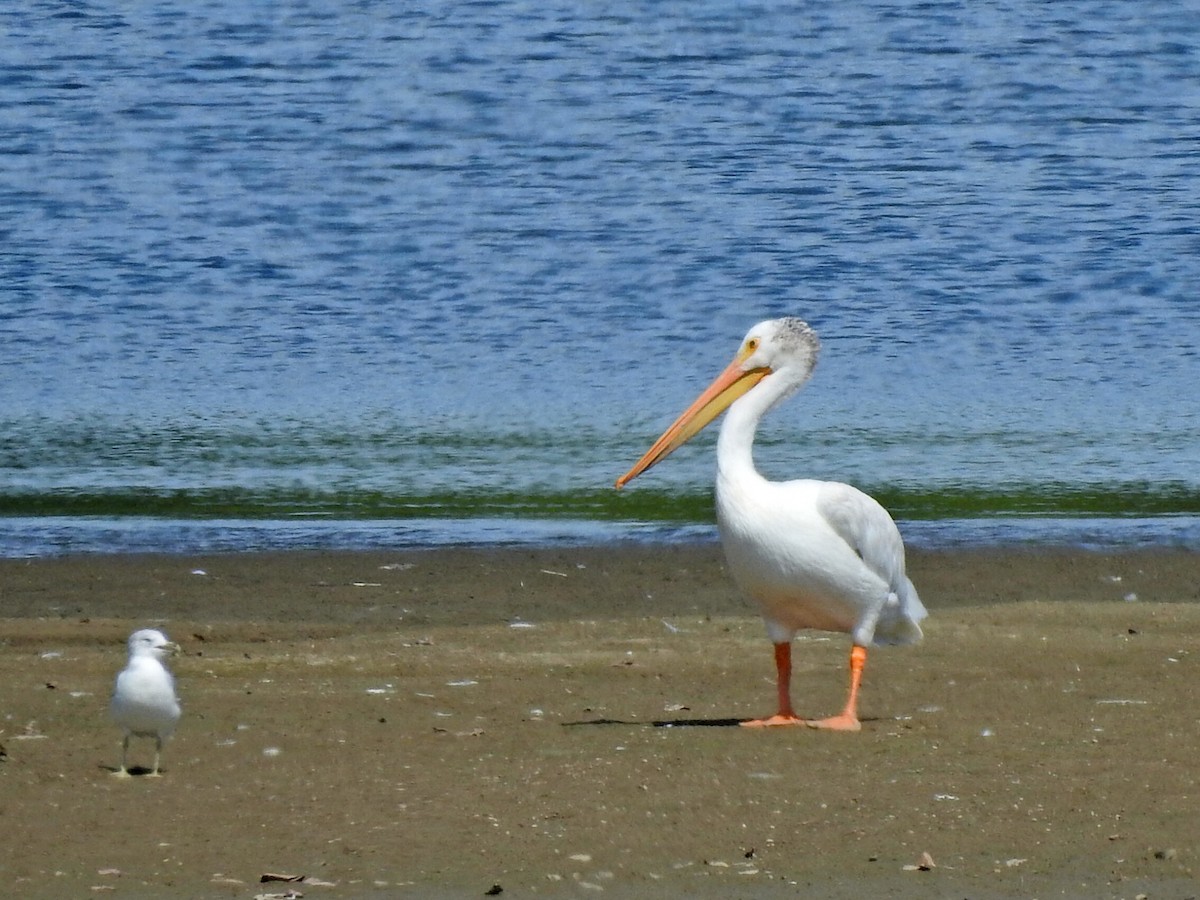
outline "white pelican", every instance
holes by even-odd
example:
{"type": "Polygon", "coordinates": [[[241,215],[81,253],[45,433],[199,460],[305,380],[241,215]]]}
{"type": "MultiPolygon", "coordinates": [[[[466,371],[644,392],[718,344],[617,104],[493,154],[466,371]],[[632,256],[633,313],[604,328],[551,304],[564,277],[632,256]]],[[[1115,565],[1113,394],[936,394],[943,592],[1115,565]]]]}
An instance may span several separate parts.
{"type": "Polygon", "coordinates": [[[858,731],[857,700],[868,647],[873,644],[917,642],[922,636],[919,622],[927,613],[905,571],[904,544],[894,521],[878,501],[843,483],[801,480],[778,483],[766,480],[753,468],[752,443],[761,416],[806,383],[816,363],[820,344],[814,331],[797,317],[764,321],[750,329],[733,361],[615,485],[620,488],[688,441],[725,410],[729,411],[720,429],[717,450],[716,509],[720,535],[730,570],[742,590],[760,606],[774,650],[777,673],[778,712],[769,718],[742,722],[748,726],[806,725],[818,728],[858,731]],[[841,714],[821,720],[802,720],[793,709],[790,693],[792,638],[802,629],[848,632],[852,637],[849,697],[841,714]]]}
{"type": "Polygon", "coordinates": [[[178,645],[169,641],[161,631],[143,628],[131,634],[128,640],[128,663],[117,677],[110,707],[111,718],[125,731],[120,768],[113,774],[125,777],[129,775],[127,758],[130,741],[133,736],[155,738],[154,766],[149,775],[158,776],[163,745],[173,732],[181,714],[172,675],[164,664],[165,659],[179,651],[178,645]]]}

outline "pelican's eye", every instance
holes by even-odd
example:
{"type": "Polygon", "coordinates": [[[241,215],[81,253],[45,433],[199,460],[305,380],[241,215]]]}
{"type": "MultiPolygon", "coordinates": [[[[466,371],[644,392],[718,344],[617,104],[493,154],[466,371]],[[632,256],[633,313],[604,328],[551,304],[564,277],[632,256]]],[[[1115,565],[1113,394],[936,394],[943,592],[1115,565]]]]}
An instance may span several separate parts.
{"type": "Polygon", "coordinates": [[[756,352],[759,346],[760,342],[758,338],[749,338],[746,343],[746,350],[750,353],[756,352]]]}

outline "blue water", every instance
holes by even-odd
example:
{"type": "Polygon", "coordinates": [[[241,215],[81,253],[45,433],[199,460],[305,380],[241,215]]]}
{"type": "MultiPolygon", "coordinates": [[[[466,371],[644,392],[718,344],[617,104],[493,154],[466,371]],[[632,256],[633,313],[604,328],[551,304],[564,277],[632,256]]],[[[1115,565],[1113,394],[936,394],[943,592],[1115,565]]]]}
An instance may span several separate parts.
{"type": "Polygon", "coordinates": [[[1200,546],[1200,5],[1175,2],[855,2],[821,5],[692,0],[689,4],[190,2],[12,2],[0,8],[0,463],[0,555],[212,548],[383,546],[688,538],[709,535],[712,437],[701,438],[619,495],[609,485],[729,359],[749,324],[772,315],[800,314],[820,332],[825,350],[812,384],[764,426],[757,459],[771,476],[845,479],[881,497],[912,541],[933,545],[999,541],[1200,546]]]}

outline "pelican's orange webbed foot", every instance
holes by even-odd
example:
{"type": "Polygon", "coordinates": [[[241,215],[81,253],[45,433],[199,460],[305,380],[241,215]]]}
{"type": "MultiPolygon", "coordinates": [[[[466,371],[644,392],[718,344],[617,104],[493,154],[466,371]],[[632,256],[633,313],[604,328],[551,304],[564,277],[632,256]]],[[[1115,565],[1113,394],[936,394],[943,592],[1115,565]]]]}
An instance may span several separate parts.
{"type": "Polygon", "coordinates": [[[810,720],[805,723],[810,727],[819,729],[850,732],[857,732],[861,730],[861,724],[857,717],[844,713],[840,715],[820,720],[810,720]]]}
{"type": "Polygon", "coordinates": [[[761,728],[770,727],[803,726],[810,723],[794,714],[778,713],[768,718],[748,720],[738,723],[743,727],[761,728]]]}
{"type": "Polygon", "coordinates": [[[862,673],[865,666],[867,651],[865,647],[858,645],[853,645],[850,658],[850,688],[847,702],[841,714],[829,718],[806,722],[811,727],[820,729],[849,732],[861,732],[861,724],[857,715],[857,703],[862,673]]]}

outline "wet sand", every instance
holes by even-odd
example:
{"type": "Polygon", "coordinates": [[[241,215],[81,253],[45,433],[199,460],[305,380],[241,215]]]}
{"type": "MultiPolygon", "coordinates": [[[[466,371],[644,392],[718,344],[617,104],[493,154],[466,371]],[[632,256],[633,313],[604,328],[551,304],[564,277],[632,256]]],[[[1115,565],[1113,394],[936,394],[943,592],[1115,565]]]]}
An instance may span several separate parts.
{"type": "MultiPolygon", "coordinates": [[[[323,898],[524,896],[922,898],[1194,898],[1200,895],[1200,706],[1200,555],[1183,552],[1124,553],[972,551],[910,553],[910,573],[931,613],[923,645],[872,651],[864,678],[861,734],[739,729],[736,720],[772,712],[774,668],[761,623],[726,578],[716,545],[581,549],[85,558],[0,562],[0,853],[0,895],[19,897],[323,898]],[[106,719],[107,700],[130,630],[159,625],[184,648],[173,663],[185,716],[164,755],[164,777],[114,778],[120,734],[106,719]],[[303,881],[259,883],[266,873],[305,877],[303,881]]],[[[801,714],[836,713],[845,697],[847,637],[814,633],[796,641],[794,688],[801,714]]],[[[132,761],[148,764],[152,748],[140,741],[132,761]]]]}

